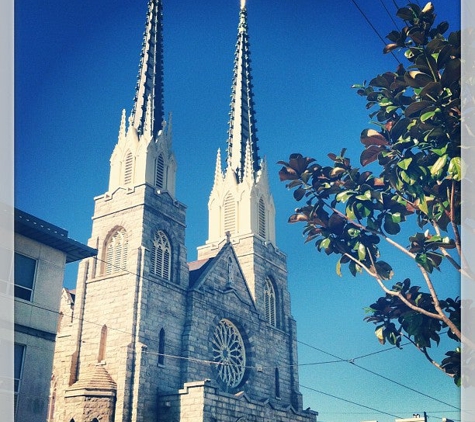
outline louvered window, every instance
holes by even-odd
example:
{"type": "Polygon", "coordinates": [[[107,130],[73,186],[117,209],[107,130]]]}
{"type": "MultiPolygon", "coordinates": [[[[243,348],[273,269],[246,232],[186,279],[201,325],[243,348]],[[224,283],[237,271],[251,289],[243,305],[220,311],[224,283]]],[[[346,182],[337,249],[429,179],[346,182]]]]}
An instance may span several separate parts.
{"type": "Polygon", "coordinates": [[[128,245],[127,236],[124,229],[121,229],[113,234],[109,240],[106,245],[105,258],[105,274],[108,275],[121,271],[125,270],[127,265],[128,245]]]}
{"type": "Polygon", "coordinates": [[[124,177],[124,184],[128,184],[132,182],[133,166],[133,157],[131,152],[129,151],[126,156],[125,162],[124,177]]]}
{"type": "Polygon", "coordinates": [[[170,243],[167,237],[163,231],[158,231],[154,239],[152,253],[152,272],[157,275],[167,280],[171,280],[171,248],[170,243]]]}
{"type": "Polygon", "coordinates": [[[264,293],[265,317],[268,323],[273,326],[276,326],[276,297],[274,288],[272,283],[268,277],[265,282],[264,293]]]}
{"type": "Polygon", "coordinates": [[[165,187],[165,168],[163,156],[164,155],[160,154],[156,161],[155,184],[155,186],[159,189],[164,189],[165,187]]]}
{"type": "Polygon", "coordinates": [[[266,237],[266,223],[265,206],[263,198],[260,198],[258,205],[258,235],[264,238],[266,237]]]}
{"type": "Polygon", "coordinates": [[[225,198],[224,203],[224,233],[230,232],[230,234],[234,234],[236,226],[236,219],[235,204],[234,199],[231,194],[227,194],[225,198]]]}

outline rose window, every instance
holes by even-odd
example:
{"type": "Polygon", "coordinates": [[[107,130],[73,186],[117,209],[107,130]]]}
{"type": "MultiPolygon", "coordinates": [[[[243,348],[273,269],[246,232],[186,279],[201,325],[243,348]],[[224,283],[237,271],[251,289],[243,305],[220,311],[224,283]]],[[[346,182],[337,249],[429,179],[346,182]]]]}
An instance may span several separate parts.
{"type": "Polygon", "coordinates": [[[229,320],[222,319],[215,330],[212,342],[213,354],[213,359],[217,364],[218,376],[228,387],[237,387],[241,382],[244,376],[246,363],[245,349],[243,340],[237,328],[229,320]]]}

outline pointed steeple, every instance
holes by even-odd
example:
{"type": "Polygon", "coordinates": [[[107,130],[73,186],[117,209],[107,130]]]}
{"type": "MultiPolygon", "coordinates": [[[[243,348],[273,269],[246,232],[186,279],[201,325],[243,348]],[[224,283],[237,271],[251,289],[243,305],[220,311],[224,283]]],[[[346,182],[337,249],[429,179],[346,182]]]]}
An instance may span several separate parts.
{"type": "Polygon", "coordinates": [[[155,138],[162,127],[163,115],[163,65],[162,10],[162,4],[161,0],[149,0],[140,62],[139,67],[138,77],[132,113],[132,124],[139,134],[142,134],[146,125],[147,113],[151,115],[151,125],[148,129],[155,138]]]}
{"type": "Polygon", "coordinates": [[[234,70],[232,87],[230,119],[229,124],[227,147],[227,166],[235,172],[239,183],[243,180],[246,164],[246,147],[249,142],[251,153],[251,165],[255,176],[260,167],[255,123],[256,123],[252,90],[249,41],[245,0],[241,0],[240,16],[234,63],[234,70]]]}

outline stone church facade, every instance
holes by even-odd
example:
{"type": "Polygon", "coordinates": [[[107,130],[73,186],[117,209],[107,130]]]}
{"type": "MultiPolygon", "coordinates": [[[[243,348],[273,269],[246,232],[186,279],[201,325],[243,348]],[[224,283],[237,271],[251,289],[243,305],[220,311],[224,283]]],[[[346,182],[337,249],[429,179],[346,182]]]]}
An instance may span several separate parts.
{"type": "Polygon", "coordinates": [[[95,198],[92,232],[88,245],[98,250],[97,257],[81,261],[76,289],[63,291],[50,394],[49,422],[142,422],[283,421],[316,422],[316,412],[303,409],[299,390],[296,323],[292,316],[287,281],[286,257],[275,245],[275,211],[264,160],[259,159],[253,105],[246,6],[241,4],[232,86],[231,116],[224,171],[218,149],[214,184],[209,200],[209,234],[205,244],[198,248],[198,261],[188,262],[185,244],[185,206],[175,197],[176,163],[172,148],[172,117],[165,123],[163,110],[162,27],[162,0],[149,0],[138,81],[132,112],[122,114],[118,140],[112,154],[109,187],[106,193],[95,198]]]}

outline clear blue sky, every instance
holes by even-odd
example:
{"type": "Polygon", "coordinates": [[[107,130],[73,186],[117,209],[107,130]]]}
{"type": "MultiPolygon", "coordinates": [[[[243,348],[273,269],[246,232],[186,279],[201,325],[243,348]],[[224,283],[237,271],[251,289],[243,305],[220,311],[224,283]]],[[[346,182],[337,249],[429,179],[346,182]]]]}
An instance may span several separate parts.
{"type": "MultiPolygon", "coordinates": [[[[272,190],[277,210],[277,244],[288,255],[289,281],[293,312],[298,328],[301,390],[305,406],[320,412],[320,422],[343,422],[373,420],[389,422],[427,411],[430,422],[446,417],[459,420],[459,392],[451,380],[429,365],[421,354],[407,346],[401,351],[378,345],[372,325],[363,322],[363,308],[382,295],[373,281],[363,276],[354,279],[346,272],[342,278],[335,276],[335,260],[315,252],[312,245],[303,245],[300,226],[289,226],[286,221],[297,205],[278,179],[278,160],[287,159],[290,153],[299,152],[325,162],[326,154],[348,147],[348,155],[356,161],[360,151],[359,134],[370,122],[364,100],[349,87],[396,67],[395,58],[382,55],[383,44],[351,0],[295,0],[289,1],[248,0],[248,16],[260,152],[267,157],[272,190]],[[354,362],[372,373],[345,361],[371,354],[354,362]],[[380,376],[398,381],[393,383],[380,376]]],[[[123,1],[101,0],[23,0],[15,2],[15,76],[15,206],[68,230],[71,237],[86,244],[91,231],[94,197],[107,191],[110,155],[116,142],[122,108],[131,111],[146,13],[146,0],[123,1]]],[[[187,244],[189,261],[196,259],[196,248],[207,240],[207,203],[213,180],[216,150],[225,148],[234,50],[238,20],[239,0],[164,0],[165,112],[173,112],[174,148],[178,163],[177,198],[187,205],[187,244]]],[[[356,0],[383,38],[395,26],[381,4],[394,12],[394,1],[356,0]]],[[[434,0],[439,20],[448,20],[454,30],[460,27],[460,4],[455,0],[434,0]]],[[[456,274],[438,280],[444,296],[460,292],[456,274]]],[[[399,261],[396,280],[417,274],[399,261]]],[[[69,266],[64,284],[75,287],[76,266],[69,266]]]]}

